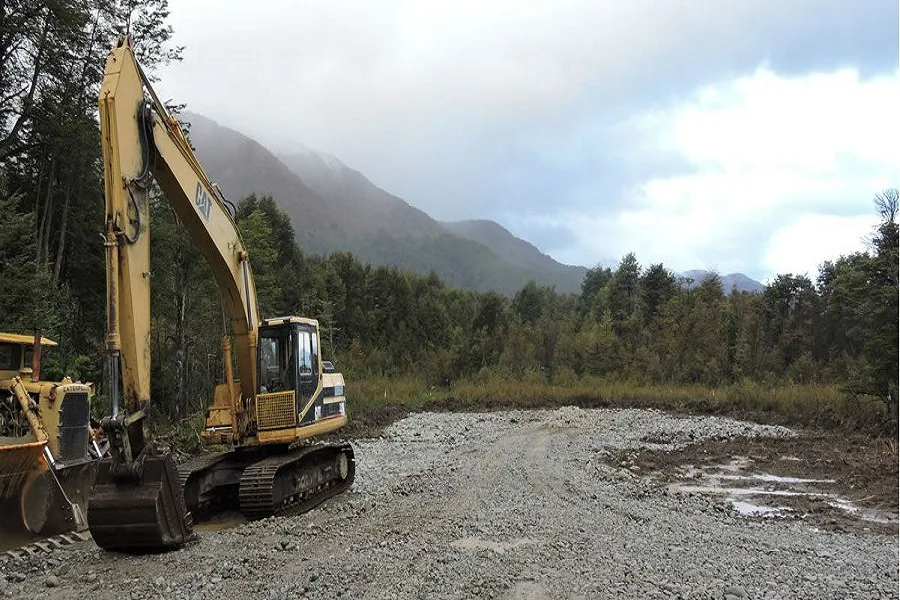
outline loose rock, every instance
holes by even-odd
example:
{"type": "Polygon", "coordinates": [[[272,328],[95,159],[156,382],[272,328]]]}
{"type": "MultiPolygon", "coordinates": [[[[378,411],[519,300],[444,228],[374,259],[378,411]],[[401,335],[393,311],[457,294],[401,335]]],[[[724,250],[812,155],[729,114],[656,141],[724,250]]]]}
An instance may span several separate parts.
{"type": "Polygon", "coordinates": [[[123,597],[221,600],[225,589],[229,597],[322,599],[340,597],[382,600],[389,598],[709,598],[897,598],[896,535],[848,534],[820,530],[801,521],[743,519],[715,497],[672,493],[633,461],[641,448],[669,450],[712,439],[794,437],[794,430],[715,417],[680,417],[648,410],[586,410],[570,407],[558,410],[514,411],[482,413],[419,413],[392,424],[381,438],[354,441],[357,477],[352,489],[307,513],[208,530],[199,524],[199,541],[175,552],[141,556],[102,552],[88,541],[53,552],[56,568],[70,567],[61,583],[44,555],[0,563],[10,597],[39,597],[54,576],[59,586],[51,594],[64,600],[119,600],[123,597]]]}

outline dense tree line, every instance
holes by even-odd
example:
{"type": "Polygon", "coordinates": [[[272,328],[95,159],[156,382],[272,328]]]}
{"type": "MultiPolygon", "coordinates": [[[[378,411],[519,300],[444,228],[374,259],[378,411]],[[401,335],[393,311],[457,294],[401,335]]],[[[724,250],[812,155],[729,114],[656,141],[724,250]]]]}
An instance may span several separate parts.
{"type": "MultiPolygon", "coordinates": [[[[815,281],[791,274],[778,275],[761,294],[729,293],[715,274],[689,290],[663,264],[641,265],[636,254],[627,254],[615,268],[597,267],[588,271],[579,294],[562,294],[531,281],[510,297],[494,292],[478,293],[446,286],[434,273],[426,276],[362,263],[351,254],[308,255],[298,247],[291,223],[272,198],[250,196],[239,203],[235,217],[252,260],[262,316],[298,314],[319,319],[326,353],[352,382],[369,376],[417,377],[436,387],[493,377],[564,384],[591,377],[676,385],[698,383],[715,386],[748,379],[768,383],[836,383],[851,393],[872,395],[891,403],[896,415],[898,348],[898,275],[897,190],[889,190],[875,197],[880,223],[867,250],[824,263],[815,281]]],[[[0,298],[0,330],[27,332],[37,327],[60,342],[47,374],[70,373],[103,385],[104,266],[101,240],[103,200],[96,99],[106,53],[121,32],[135,34],[139,58],[152,75],[154,66],[179,58],[179,49],[170,47],[166,0],[23,1],[0,4],[0,298]]],[[[214,280],[164,198],[151,199],[153,397],[160,408],[174,416],[202,409],[221,375],[222,313],[214,280]]]]}
{"type": "MultiPolygon", "coordinates": [[[[565,295],[531,281],[510,298],[494,292],[478,293],[445,286],[439,278],[362,263],[349,253],[336,252],[327,257],[306,255],[296,244],[290,221],[270,197],[243,199],[237,208],[237,222],[252,259],[262,316],[301,314],[319,319],[325,350],[352,381],[368,377],[418,377],[435,386],[488,377],[541,381],[562,385],[590,376],[647,383],[723,385],[748,379],[769,384],[826,383],[844,385],[848,393],[872,395],[896,402],[898,300],[896,190],[889,190],[876,198],[881,220],[869,250],[824,263],[815,283],[805,276],[779,275],[759,294],[725,291],[717,274],[689,289],[661,264],[642,267],[633,253],[625,256],[616,268],[596,267],[587,273],[580,294],[565,295]]],[[[186,398],[186,410],[202,405],[220,368],[221,315],[215,286],[202,261],[186,249],[190,244],[164,200],[154,202],[154,261],[161,263],[154,288],[155,356],[176,356],[176,361],[155,361],[160,397],[186,398]]]]}

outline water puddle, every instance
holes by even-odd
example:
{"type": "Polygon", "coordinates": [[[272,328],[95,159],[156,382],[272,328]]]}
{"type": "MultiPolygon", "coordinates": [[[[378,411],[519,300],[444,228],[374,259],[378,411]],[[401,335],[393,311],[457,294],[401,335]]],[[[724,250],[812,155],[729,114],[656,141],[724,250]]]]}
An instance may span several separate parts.
{"type": "Polygon", "coordinates": [[[765,474],[741,475],[721,475],[720,478],[726,480],[730,479],[735,480],[753,480],[772,483],[793,484],[824,483],[835,483],[835,479],[810,479],[775,475],[765,474]]]}
{"type": "Polygon", "coordinates": [[[877,523],[887,524],[898,523],[898,515],[887,511],[857,506],[851,502],[841,498],[831,498],[827,501],[831,506],[838,508],[862,520],[877,523]]]}
{"type": "Polygon", "coordinates": [[[788,507],[774,507],[761,505],[742,500],[731,499],[731,507],[743,516],[758,517],[774,517],[785,516],[785,513],[793,510],[788,507]]]}
{"type": "MultiPolygon", "coordinates": [[[[811,515],[819,516],[829,513],[845,518],[871,523],[894,525],[898,524],[898,515],[889,511],[863,507],[849,499],[838,494],[835,488],[836,480],[779,475],[765,472],[754,472],[752,458],[736,456],[724,463],[712,465],[683,465],[677,469],[677,481],[669,485],[669,490],[676,493],[712,495],[723,498],[734,511],[743,516],[759,518],[805,518],[811,515]]],[[[783,460],[792,461],[797,459],[786,455],[783,460]]]]}

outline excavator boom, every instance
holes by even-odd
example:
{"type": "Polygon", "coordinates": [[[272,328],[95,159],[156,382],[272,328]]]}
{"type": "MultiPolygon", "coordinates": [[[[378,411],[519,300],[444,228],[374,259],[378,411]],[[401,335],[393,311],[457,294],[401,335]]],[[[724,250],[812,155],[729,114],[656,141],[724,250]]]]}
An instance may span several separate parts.
{"type": "Polygon", "coordinates": [[[140,68],[128,39],[124,37],[109,55],[99,98],[99,107],[103,153],[106,208],[107,286],[107,351],[121,354],[123,393],[126,408],[133,411],[150,403],[150,312],[149,195],[151,178],[155,181],[187,230],[190,238],[211,269],[221,292],[222,304],[234,337],[243,394],[252,395],[256,380],[256,290],[245,247],[224,199],[205,173],[177,121],[169,115],[140,68]]]}

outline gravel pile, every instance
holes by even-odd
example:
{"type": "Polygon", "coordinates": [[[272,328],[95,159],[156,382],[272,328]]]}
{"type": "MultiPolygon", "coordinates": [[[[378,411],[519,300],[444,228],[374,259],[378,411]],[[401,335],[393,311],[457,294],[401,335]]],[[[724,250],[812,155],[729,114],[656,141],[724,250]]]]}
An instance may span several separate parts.
{"type": "Polygon", "coordinates": [[[105,553],[89,543],[21,561],[0,562],[0,597],[32,598],[41,593],[53,598],[272,598],[657,598],[661,599],[898,598],[897,536],[829,533],[802,522],[753,519],[736,514],[722,499],[669,493],[629,460],[638,448],[674,448],[701,440],[734,437],[790,437],[792,430],[712,417],[683,418],[646,410],[585,410],[567,407],[558,410],[415,414],[392,425],[381,439],[356,441],[357,481],[348,493],[305,515],[262,520],[201,536],[199,541],[178,552],[152,556],[128,556],[105,553]]]}

